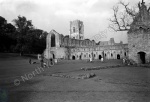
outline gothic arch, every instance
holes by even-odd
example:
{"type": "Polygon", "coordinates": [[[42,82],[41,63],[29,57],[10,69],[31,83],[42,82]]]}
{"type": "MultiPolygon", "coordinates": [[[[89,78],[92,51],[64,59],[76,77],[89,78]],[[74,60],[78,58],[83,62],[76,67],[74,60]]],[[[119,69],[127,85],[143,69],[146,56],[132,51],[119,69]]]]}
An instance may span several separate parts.
{"type": "Polygon", "coordinates": [[[117,59],[120,59],[120,54],[117,54],[117,59]]]}
{"type": "Polygon", "coordinates": [[[124,56],[127,56],[127,53],[125,51],[124,56]]]}
{"type": "Polygon", "coordinates": [[[111,57],[113,57],[113,54],[111,52],[111,57]]]}
{"type": "Polygon", "coordinates": [[[146,62],[146,58],[145,60],[146,54],[146,53],[141,51],[141,52],[136,53],[138,54],[139,63],[145,64],[146,62]]]}
{"type": "Polygon", "coordinates": [[[53,54],[53,59],[55,59],[55,54],[53,54]]]}
{"type": "Polygon", "coordinates": [[[72,59],[73,60],[75,60],[75,56],[73,54],[72,59]]]}
{"type": "Polygon", "coordinates": [[[102,56],[100,54],[99,56],[99,60],[101,60],[102,56]]]}
{"type": "Polygon", "coordinates": [[[56,39],[55,34],[51,34],[51,47],[56,47],[56,40],[55,42],[56,39]]]}

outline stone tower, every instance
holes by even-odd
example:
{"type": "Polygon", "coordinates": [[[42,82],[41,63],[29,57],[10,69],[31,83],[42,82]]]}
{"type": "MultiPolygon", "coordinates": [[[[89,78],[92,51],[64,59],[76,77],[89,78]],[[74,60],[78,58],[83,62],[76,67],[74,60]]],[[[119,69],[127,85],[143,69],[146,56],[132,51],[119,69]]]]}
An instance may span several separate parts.
{"type": "Polygon", "coordinates": [[[147,6],[145,4],[144,0],[141,1],[143,2],[138,4],[139,10],[138,14],[137,14],[132,23],[130,27],[130,30],[128,32],[128,42],[129,56],[128,54],[129,59],[131,59],[137,63],[142,63],[142,64],[150,62],[150,6],[148,9],[147,6]]]}
{"type": "Polygon", "coordinates": [[[84,40],[84,26],[82,21],[78,20],[73,20],[75,21],[70,21],[70,38],[77,39],[84,40]]]}

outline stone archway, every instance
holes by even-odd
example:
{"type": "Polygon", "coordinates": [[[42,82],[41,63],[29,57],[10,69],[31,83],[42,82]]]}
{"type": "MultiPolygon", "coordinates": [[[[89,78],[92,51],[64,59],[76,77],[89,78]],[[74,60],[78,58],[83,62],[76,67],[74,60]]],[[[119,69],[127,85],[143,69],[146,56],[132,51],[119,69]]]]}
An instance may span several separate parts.
{"type": "Polygon", "coordinates": [[[102,53],[103,59],[105,57],[104,54],[104,50],[102,53]]]}
{"type": "Polygon", "coordinates": [[[101,60],[102,56],[100,54],[99,56],[99,60],[101,60]]]}
{"type": "Polygon", "coordinates": [[[96,57],[95,53],[94,55],[94,59],[96,57]]]}
{"type": "Polygon", "coordinates": [[[82,55],[79,56],[80,60],[82,59],[82,55]]]}
{"type": "Polygon", "coordinates": [[[55,38],[55,34],[52,34],[51,37],[51,47],[55,47],[56,45],[55,38]]]}
{"type": "Polygon", "coordinates": [[[125,51],[124,56],[126,56],[127,55],[125,51]]]}
{"type": "Polygon", "coordinates": [[[75,60],[75,56],[72,56],[72,60],[75,60]]]}
{"type": "Polygon", "coordinates": [[[111,52],[111,57],[113,57],[113,54],[111,52]]]}
{"type": "Polygon", "coordinates": [[[146,53],[144,52],[139,52],[137,53],[138,55],[139,63],[145,64],[146,62],[146,58],[145,60],[146,53]]]}
{"type": "Polygon", "coordinates": [[[107,56],[107,54],[105,54],[105,59],[107,56]]]}
{"type": "Polygon", "coordinates": [[[117,59],[120,59],[120,54],[117,54],[117,59]]]}
{"type": "Polygon", "coordinates": [[[55,55],[53,53],[53,59],[55,59],[55,55]]]}

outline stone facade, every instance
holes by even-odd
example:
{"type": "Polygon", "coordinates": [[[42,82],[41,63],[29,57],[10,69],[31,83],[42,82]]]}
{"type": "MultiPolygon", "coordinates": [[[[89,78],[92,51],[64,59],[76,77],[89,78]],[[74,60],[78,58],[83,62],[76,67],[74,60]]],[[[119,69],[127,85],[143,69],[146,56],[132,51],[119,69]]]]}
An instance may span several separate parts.
{"type": "Polygon", "coordinates": [[[55,30],[51,30],[49,34],[47,36],[47,44],[45,52],[45,56],[47,59],[52,58],[69,59],[74,60],[78,60],[89,59],[91,56],[94,59],[101,59],[103,57],[105,59],[120,59],[126,57],[127,57],[128,53],[128,45],[121,42],[119,43],[115,43],[114,38],[112,38],[108,41],[100,41],[100,42],[96,44],[94,40],[90,41],[92,40],[87,39],[83,40],[71,38],[67,35],[68,36],[65,36],[56,32],[55,30]]]}
{"type": "Polygon", "coordinates": [[[141,1],[143,2],[138,4],[139,8],[139,12],[133,21],[133,23],[132,23],[129,31],[128,32],[128,43],[129,55],[129,59],[131,59],[137,63],[146,63],[150,62],[150,12],[150,8],[147,9],[146,5],[145,7],[145,2],[143,0],[141,1]]]}
{"type": "Polygon", "coordinates": [[[70,38],[77,39],[84,40],[84,27],[83,22],[79,20],[74,20],[76,21],[70,21],[70,38]]]}
{"type": "Polygon", "coordinates": [[[45,57],[48,58],[52,58],[50,57],[57,58],[70,59],[75,60],[88,59],[91,57],[94,59],[101,59],[102,57],[106,59],[118,59],[126,57],[132,60],[137,63],[149,63],[150,61],[150,6],[148,9],[145,4],[144,0],[141,1],[143,2],[138,4],[139,10],[138,14],[137,14],[133,20],[132,24],[130,25],[130,29],[127,34],[128,34],[128,44],[123,44],[122,40],[120,43],[115,43],[114,38],[112,38],[108,41],[99,41],[101,42],[97,43],[96,44],[94,40],[84,39],[84,26],[82,21],[77,20],[70,22],[70,35],[64,36],[63,35],[58,33],[54,30],[53,30],[48,34],[47,39],[47,46],[45,52],[45,57]]]}

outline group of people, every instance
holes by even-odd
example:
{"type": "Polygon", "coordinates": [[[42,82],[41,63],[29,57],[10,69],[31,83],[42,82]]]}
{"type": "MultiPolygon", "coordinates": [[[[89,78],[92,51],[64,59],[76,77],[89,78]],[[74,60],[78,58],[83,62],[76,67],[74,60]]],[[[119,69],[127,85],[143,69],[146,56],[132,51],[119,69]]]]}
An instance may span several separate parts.
{"type": "MultiPolygon", "coordinates": [[[[39,58],[41,66],[41,67],[45,67],[48,66],[49,67],[54,65],[54,63],[58,63],[58,60],[57,59],[49,58],[51,59],[46,59],[46,61],[44,61],[44,56],[40,55],[42,56],[39,58]]],[[[127,59],[125,58],[123,58],[123,64],[129,64],[127,59]]],[[[31,58],[29,58],[29,64],[32,64],[31,58]]],[[[91,56],[89,60],[91,62],[93,62],[93,60],[91,56]]],[[[103,56],[100,60],[101,60],[102,63],[104,60],[103,56]]]]}
{"type": "Polygon", "coordinates": [[[123,58],[123,64],[130,65],[134,64],[132,61],[127,58],[123,58]]]}
{"type": "MultiPolygon", "coordinates": [[[[40,66],[43,67],[47,67],[45,66],[49,67],[52,66],[56,63],[58,63],[58,60],[56,59],[51,58],[49,59],[45,59],[43,55],[43,54],[39,56],[38,57],[39,61],[40,59],[40,66]]],[[[29,64],[32,64],[31,58],[29,58],[29,64]]],[[[93,62],[93,60],[91,56],[89,60],[91,62],[93,62]]],[[[103,57],[100,59],[102,63],[104,61],[103,57]]]]}
{"type": "MultiPolygon", "coordinates": [[[[51,58],[49,59],[45,59],[43,55],[42,53],[42,55],[38,55],[38,59],[40,62],[40,66],[43,67],[50,67],[59,62],[57,61],[59,60],[51,58]]],[[[31,59],[30,57],[29,60],[29,64],[34,64],[31,59]]]]}

